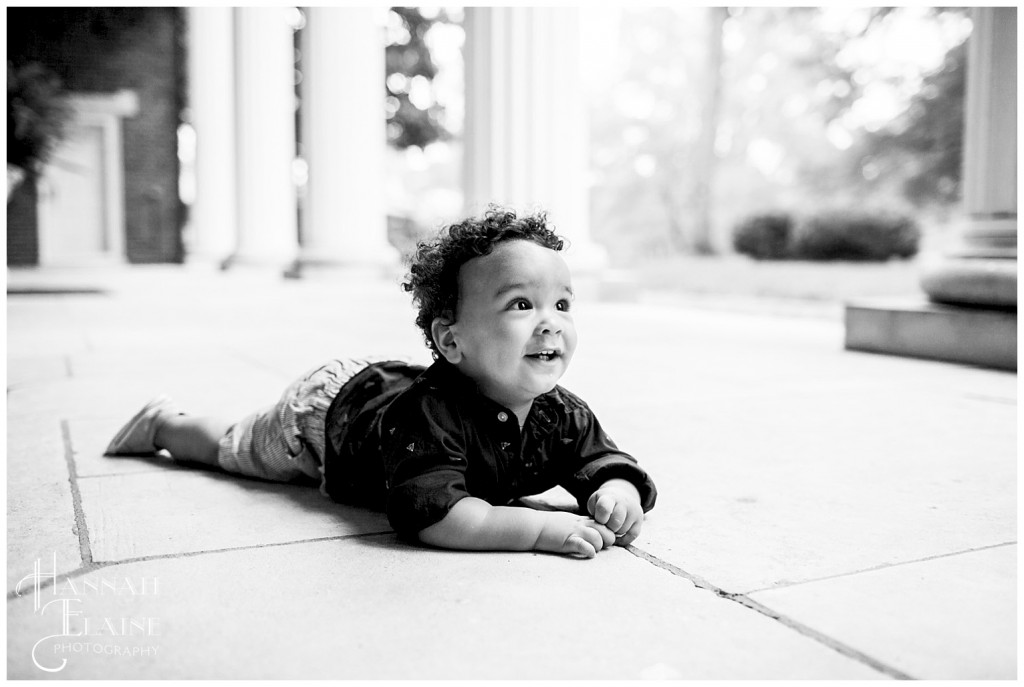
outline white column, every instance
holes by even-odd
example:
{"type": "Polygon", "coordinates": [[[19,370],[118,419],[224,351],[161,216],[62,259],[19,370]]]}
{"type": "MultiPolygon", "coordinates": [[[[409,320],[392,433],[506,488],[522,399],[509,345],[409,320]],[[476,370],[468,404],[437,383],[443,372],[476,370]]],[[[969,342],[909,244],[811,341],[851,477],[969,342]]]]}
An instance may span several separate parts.
{"type": "Polygon", "coordinates": [[[235,99],[238,239],[236,252],[229,260],[230,264],[288,265],[295,259],[297,251],[297,210],[295,189],[292,179],[292,166],[295,156],[295,116],[293,31],[287,20],[286,8],[280,7],[235,8],[234,13],[236,37],[235,61],[236,81],[235,99]]]}
{"type": "Polygon", "coordinates": [[[190,122],[196,133],[196,156],[195,160],[196,194],[190,213],[186,257],[189,262],[220,262],[233,252],[237,236],[236,209],[234,114],[234,31],[231,7],[204,6],[188,8],[188,77],[190,122]]]}
{"type": "Polygon", "coordinates": [[[964,208],[969,218],[965,233],[968,240],[977,237],[988,248],[1000,247],[1012,249],[1007,255],[1015,257],[1017,201],[1017,54],[1016,49],[1017,27],[1017,10],[1013,7],[974,8],[972,15],[974,29],[969,43],[968,70],[965,107],[967,124],[964,137],[964,161],[963,190],[964,208]]]}
{"type": "Polygon", "coordinates": [[[1017,88],[1017,9],[1013,7],[985,7],[972,10],[973,30],[969,39],[966,86],[963,174],[963,202],[967,219],[941,259],[930,261],[922,273],[921,285],[932,299],[939,302],[1008,307],[1016,305],[1017,188],[1017,88]]]}
{"type": "Polygon", "coordinates": [[[490,201],[509,206],[519,211],[546,210],[556,231],[570,241],[566,257],[576,271],[595,271],[608,263],[605,250],[590,240],[587,121],[580,67],[580,8],[532,7],[475,7],[466,9],[466,104],[464,186],[467,214],[480,214],[490,201]]]}
{"type": "Polygon", "coordinates": [[[387,241],[387,216],[384,191],[386,140],[384,101],[385,59],[385,37],[379,9],[359,7],[312,7],[307,10],[307,22],[302,41],[303,62],[302,107],[303,154],[309,165],[308,195],[304,207],[299,265],[386,266],[398,265],[398,253],[387,241]]]}

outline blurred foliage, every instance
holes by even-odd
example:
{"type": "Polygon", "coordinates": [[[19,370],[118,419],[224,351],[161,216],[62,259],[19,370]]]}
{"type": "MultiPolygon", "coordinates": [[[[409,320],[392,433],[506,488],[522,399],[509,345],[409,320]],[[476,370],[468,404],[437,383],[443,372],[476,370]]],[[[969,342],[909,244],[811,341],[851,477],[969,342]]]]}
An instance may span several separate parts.
{"type": "Polygon", "coordinates": [[[941,70],[927,76],[922,89],[913,96],[909,109],[888,126],[876,132],[867,132],[852,155],[854,180],[870,189],[876,189],[885,184],[899,183],[906,198],[919,207],[928,203],[953,204],[959,200],[962,157],[966,63],[966,42],[950,50],[941,70]]]}
{"type": "Polygon", "coordinates": [[[789,259],[819,261],[884,261],[894,258],[906,259],[915,255],[918,250],[921,233],[916,221],[908,215],[887,210],[844,207],[835,207],[820,210],[796,220],[789,212],[773,212],[753,215],[739,222],[733,230],[733,244],[737,252],[747,255],[757,260],[774,260],[789,259]]]}
{"type": "Polygon", "coordinates": [[[425,17],[422,9],[414,7],[392,7],[389,11],[389,37],[386,48],[386,107],[388,119],[387,131],[389,144],[399,149],[417,146],[422,148],[436,140],[445,140],[452,137],[443,124],[444,107],[432,96],[431,82],[437,73],[425,36],[435,23],[451,21],[446,12],[441,9],[435,16],[425,17]]]}
{"type": "Polygon", "coordinates": [[[38,174],[61,138],[72,112],[65,99],[65,87],[84,90],[103,90],[103,86],[83,87],[81,76],[88,71],[69,45],[86,45],[93,49],[119,51],[118,43],[128,32],[145,30],[147,21],[156,9],[141,7],[12,7],[7,9],[8,102],[7,163],[23,168],[31,174],[38,174]]]}
{"type": "Polygon", "coordinates": [[[789,253],[793,221],[792,216],[786,212],[770,212],[750,216],[738,224],[733,230],[733,246],[736,251],[759,260],[776,260],[788,257],[789,253]]]}
{"type": "Polygon", "coordinates": [[[13,7],[7,9],[7,162],[33,175],[38,174],[60,140],[71,113],[65,99],[65,92],[58,69],[66,78],[68,70],[76,68],[72,59],[49,67],[42,62],[53,42],[70,37],[86,37],[111,42],[139,24],[144,12],[135,8],[13,7]]]}
{"type": "Polygon", "coordinates": [[[909,258],[917,253],[920,237],[920,230],[914,219],[907,215],[888,211],[876,211],[848,208],[821,210],[797,224],[792,248],[793,256],[799,259],[818,260],[884,261],[893,258],[909,258]]]}
{"type": "Polygon", "coordinates": [[[60,140],[70,112],[59,77],[45,66],[36,62],[30,62],[17,67],[9,61],[7,67],[7,163],[20,168],[30,175],[38,174],[60,140]]]}
{"type": "Polygon", "coordinates": [[[952,48],[941,66],[917,83],[903,72],[867,69],[859,60],[884,61],[871,51],[872,41],[899,20],[946,22],[967,12],[956,8],[860,8],[838,23],[822,7],[732,7],[719,35],[707,29],[699,8],[662,8],[624,9],[617,27],[618,45],[608,46],[619,58],[591,100],[592,168],[595,174],[592,213],[593,235],[626,258],[682,249],[694,252],[700,229],[699,188],[710,186],[712,241],[720,247],[733,246],[732,228],[741,220],[770,208],[809,214],[822,205],[879,206],[901,212],[924,208],[949,208],[958,201],[963,95],[963,42],[952,48]],[[907,109],[879,129],[863,122],[864,105],[879,88],[905,95],[912,92],[907,109]],[[721,80],[721,103],[714,126],[709,128],[701,101],[716,77],[721,80]],[[712,130],[715,154],[711,165],[701,161],[698,140],[712,130]],[[709,68],[709,41],[722,40],[725,54],[719,71],[709,68]]]}

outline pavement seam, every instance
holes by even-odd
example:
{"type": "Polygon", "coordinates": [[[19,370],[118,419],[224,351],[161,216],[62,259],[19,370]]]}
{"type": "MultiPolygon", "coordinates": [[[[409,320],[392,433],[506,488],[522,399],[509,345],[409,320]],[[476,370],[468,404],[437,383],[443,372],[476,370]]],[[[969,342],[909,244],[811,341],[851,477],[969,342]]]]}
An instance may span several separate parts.
{"type": "Polygon", "coordinates": [[[108,477],[113,477],[130,476],[140,474],[148,474],[158,472],[166,472],[167,469],[162,467],[158,467],[150,469],[143,469],[120,472],[102,473],[82,475],[78,475],[77,479],[79,480],[103,478],[108,477]]]}
{"type": "Polygon", "coordinates": [[[747,595],[787,588],[861,574],[873,572],[960,555],[997,548],[1017,545],[1017,540],[1005,542],[941,554],[887,564],[880,565],[848,572],[803,580],[745,591],[743,594],[747,595]]]}
{"type": "Polygon", "coordinates": [[[61,425],[62,435],[65,452],[65,459],[67,464],[72,495],[75,520],[79,542],[81,559],[85,567],[93,563],[89,534],[78,484],[77,469],[73,455],[73,450],[69,423],[67,419],[61,419],[61,425]]]}
{"type": "Polygon", "coordinates": [[[112,561],[102,561],[99,563],[105,566],[179,558],[183,558],[211,554],[267,548],[332,541],[336,541],[394,534],[392,529],[382,531],[328,536],[297,540],[211,549],[165,554],[156,554],[112,561]]]}
{"type": "Polygon", "coordinates": [[[689,581],[696,587],[713,593],[720,598],[737,603],[744,607],[759,613],[808,638],[842,655],[894,679],[913,680],[913,677],[790,617],[781,614],[741,593],[728,592],[700,577],[692,574],[647,552],[630,545],[625,548],[635,556],[674,575],[681,577],[689,581]]]}
{"type": "Polygon", "coordinates": [[[731,600],[774,620],[791,629],[853,660],[861,663],[877,671],[895,679],[906,680],[913,680],[913,677],[874,658],[832,637],[798,621],[783,615],[760,603],[742,594],[723,593],[721,597],[731,600]]]}
{"type": "Polygon", "coordinates": [[[635,556],[644,560],[677,576],[681,577],[690,581],[695,587],[713,592],[719,595],[726,595],[728,593],[706,580],[683,570],[674,565],[638,548],[633,545],[628,545],[625,549],[635,556]]]}
{"type": "MultiPolygon", "coordinates": [[[[73,570],[57,575],[66,579],[73,579],[98,570],[125,564],[161,560],[192,557],[203,555],[283,546],[331,541],[336,541],[394,534],[394,530],[390,530],[323,537],[307,539],[214,549],[165,554],[159,554],[109,561],[89,561],[89,563],[73,570]]],[[[40,591],[48,588],[57,582],[52,579],[42,580],[38,587],[40,591]]],[[[8,591],[7,596],[7,602],[28,594],[19,594],[15,591],[8,591]]]]}

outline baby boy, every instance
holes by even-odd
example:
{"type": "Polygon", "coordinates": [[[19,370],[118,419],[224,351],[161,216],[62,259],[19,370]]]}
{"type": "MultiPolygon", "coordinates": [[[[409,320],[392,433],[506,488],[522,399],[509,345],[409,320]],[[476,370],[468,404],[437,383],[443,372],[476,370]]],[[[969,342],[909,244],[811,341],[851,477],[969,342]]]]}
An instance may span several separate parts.
{"type": "Polygon", "coordinates": [[[418,307],[417,323],[435,360],[428,368],[392,360],[335,360],[313,369],[290,385],[276,404],[234,423],[184,414],[164,395],[150,402],[118,432],[106,452],[111,455],[136,455],[165,450],[177,461],[206,463],[234,473],[271,480],[319,482],[322,492],[336,501],[383,510],[399,536],[434,546],[467,550],[535,550],[592,557],[607,545],[627,545],[639,536],[645,513],[655,505],[656,487],[634,458],[616,448],[584,401],[557,384],[571,361],[578,340],[572,314],[573,293],[569,269],[559,253],[564,242],[547,227],[544,213],[522,217],[494,206],[485,215],[449,226],[434,239],[419,243],[404,286],[418,307]],[[525,508],[519,500],[558,485],[567,489],[588,514],[525,508]]]}

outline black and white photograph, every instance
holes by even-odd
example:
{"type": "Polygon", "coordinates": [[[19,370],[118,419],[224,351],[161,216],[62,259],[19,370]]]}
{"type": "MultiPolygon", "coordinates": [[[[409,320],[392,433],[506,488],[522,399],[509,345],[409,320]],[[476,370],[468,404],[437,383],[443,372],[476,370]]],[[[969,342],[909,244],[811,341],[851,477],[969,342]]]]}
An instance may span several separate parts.
{"type": "Polygon", "coordinates": [[[7,89],[6,352],[7,680],[37,680],[1013,680],[1017,679],[1017,7],[688,5],[294,6],[14,5],[6,5],[7,89]]]}

